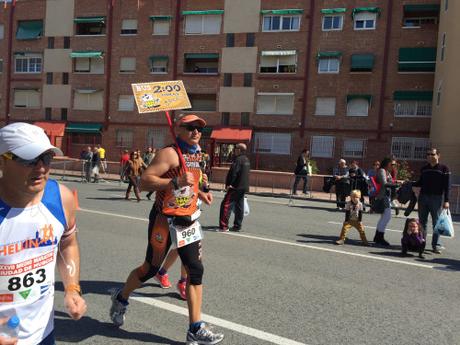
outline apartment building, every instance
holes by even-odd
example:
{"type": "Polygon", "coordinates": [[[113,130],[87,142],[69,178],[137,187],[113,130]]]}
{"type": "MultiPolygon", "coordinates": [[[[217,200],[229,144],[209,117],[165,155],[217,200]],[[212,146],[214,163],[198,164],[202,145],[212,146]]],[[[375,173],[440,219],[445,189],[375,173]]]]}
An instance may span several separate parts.
{"type": "Polygon", "coordinates": [[[248,142],[253,168],[291,171],[300,151],[306,147],[322,172],[328,172],[339,158],[356,159],[364,166],[391,154],[408,161],[415,168],[424,162],[426,148],[430,146],[430,130],[433,107],[433,93],[438,52],[438,28],[443,5],[438,0],[241,0],[122,0],[11,0],[0,12],[0,87],[0,118],[3,122],[26,121],[38,123],[69,156],[77,156],[83,147],[99,143],[106,147],[109,159],[117,160],[120,150],[150,146],[161,147],[171,142],[162,113],[139,115],[135,108],[130,83],[183,79],[193,108],[184,112],[198,112],[208,122],[203,141],[215,164],[224,164],[233,144],[240,141],[248,142]]]}

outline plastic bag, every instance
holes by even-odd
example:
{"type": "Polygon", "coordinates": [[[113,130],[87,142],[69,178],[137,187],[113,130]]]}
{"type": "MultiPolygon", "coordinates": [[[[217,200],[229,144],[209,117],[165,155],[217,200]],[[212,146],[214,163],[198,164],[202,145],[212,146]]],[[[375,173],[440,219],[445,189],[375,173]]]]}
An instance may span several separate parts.
{"type": "Polygon", "coordinates": [[[450,212],[448,209],[443,209],[436,223],[434,230],[434,232],[442,236],[450,237],[454,238],[454,231],[453,224],[450,212]]]}
{"type": "Polygon", "coordinates": [[[250,209],[249,204],[247,198],[248,197],[244,197],[244,216],[248,216],[250,213],[250,209]]]}

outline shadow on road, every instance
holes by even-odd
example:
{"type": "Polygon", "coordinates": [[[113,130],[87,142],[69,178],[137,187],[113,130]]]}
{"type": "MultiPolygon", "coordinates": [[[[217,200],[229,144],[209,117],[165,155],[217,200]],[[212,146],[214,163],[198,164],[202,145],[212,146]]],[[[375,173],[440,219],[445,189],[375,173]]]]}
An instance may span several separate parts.
{"type": "Polygon", "coordinates": [[[436,264],[445,265],[445,267],[437,268],[435,269],[449,270],[460,271],[460,260],[451,259],[445,258],[434,258],[434,259],[427,261],[422,261],[425,262],[436,264]]]}
{"type": "Polygon", "coordinates": [[[84,317],[78,321],[72,320],[65,312],[55,311],[55,334],[57,342],[65,342],[78,343],[94,336],[101,336],[114,339],[125,339],[130,341],[134,340],[149,343],[175,345],[183,345],[183,342],[179,342],[150,333],[138,332],[131,332],[115,327],[112,323],[100,321],[87,316],[84,317]]]}
{"type": "MultiPolygon", "coordinates": [[[[338,236],[316,235],[318,234],[297,234],[297,236],[305,238],[305,240],[297,240],[297,242],[304,243],[335,244],[335,242],[338,238],[338,236]]],[[[346,245],[361,246],[362,248],[362,243],[360,240],[348,239],[347,237],[346,244],[346,245]]],[[[336,247],[339,248],[339,246],[336,247]]]]}
{"type": "Polygon", "coordinates": [[[315,210],[319,210],[331,212],[336,213],[344,213],[341,211],[337,211],[335,208],[318,206],[304,205],[295,205],[296,204],[288,206],[294,208],[310,209],[315,210]]]}

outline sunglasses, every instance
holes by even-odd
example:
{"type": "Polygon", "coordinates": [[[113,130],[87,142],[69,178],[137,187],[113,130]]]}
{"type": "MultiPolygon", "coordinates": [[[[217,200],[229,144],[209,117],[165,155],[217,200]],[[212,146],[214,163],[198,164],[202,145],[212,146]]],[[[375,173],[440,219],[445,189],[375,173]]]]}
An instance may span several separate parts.
{"type": "Polygon", "coordinates": [[[12,160],[26,167],[33,167],[37,165],[39,161],[42,161],[45,166],[50,166],[51,162],[53,159],[55,154],[52,152],[46,152],[33,159],[27,160],[19,157],[10,152],[3,154],[2,156],[10,160],[12,160]]]}
{"type": "Polygon", "coordinates": [[[436,156],[436,153],[427,153],[427,156],[436,156]]]}
{"type": "Polygon", "coordinates": [[[191,125],[184,125],[180,127],[187,129],[186,130],[191,132],[195,130],[196,130],[200,133],[202,133],[204,127],[191,125]]]}

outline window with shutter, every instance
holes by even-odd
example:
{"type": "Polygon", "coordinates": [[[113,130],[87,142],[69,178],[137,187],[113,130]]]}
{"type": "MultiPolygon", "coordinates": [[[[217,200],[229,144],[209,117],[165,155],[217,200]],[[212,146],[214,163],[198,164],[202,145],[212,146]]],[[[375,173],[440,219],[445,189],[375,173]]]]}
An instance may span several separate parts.
{"type": "Polygon", "coordinates": [[[167,132],[162,128],[152,128],[154,129],[149,129],[147,133],[146,144],[147,147],[151,147],[153,148],[160,149],[166,146],[167,145],[166,138],[167,132]]]}
{"type": "Polygon", "coordinates": [[[40,93],[38,90],[30,89],[15,89],[13,99],[14,97],[14,107],[21,108],[40,108],[40,93]]]}
{"type": "Polygon", "coordinates": [[[333,158],[334,154],[334,150],[335,138],[334,136],[312,136],[311,141],[311,145],[310,152],[312,157],[323,158],[333,158]]]}
{"type": "Polygon", "coordinates": [[[364,156],[365,146],[366,140],[362,139],[344,139],[343,146],[343,151],[342,155],[343,157],[356,158],[363,158],[364,156]]]}
{"type": "Polygon", "coordinates": [[[347,102],[347,116],[368,116],[369,102],[367,99],[361,98],[354,98],[356,99],[352,99],[347,102]]]}
{"type": "Polygon", "coordinates": [[[90,71],[90,59],[88,58],[76,58],[75,61],[75,67],[74,72],[85,73],[89,73],[90,71]]]}
{"type": "Polygon", "coordinates": [[[291,93],[287,94],[271,93],[259,93],[257,101],[257,114],[280,115],[292,115],[294,108],[294,101],[295,95],[291,93]]]}
{"type": "Polygon", "coordinates": [[[119,147],[131,149],[133,146],[134,132],[131,130],[116,130],[116,146],[119,147]]]}
{"type": "Polygon", "coordinates": [[[425,160],[427,151],[430,147],[430,142],[429,138],[397,137],[392,137],[392,147],[391,152],[397,159],[416,160],[425,160]]]}
{"type": "Polygon", "coordinates": [[[120,60],[120,72],[123,73],[131,73],[135,72],[136,68],[136,58],[134,57],[122,57],[120,60]]]}
{"type": "Polygon", "coordinates": [[[121,111],[133,111],[134,109],[134,96],[132,95],[120,95],[119,97],[118,106],[118,110],[121,111]]]}
{"type": "Polygon", "coordinates": [[[186,16],[185,27],[185,34],[201,34],[202,32],[202,28],[203,16],[197,15],[188,15],[190,16],[186,16]]]}
{"type": "Polygon", "coordinates": [[[136,35],[138,30],[137,31],[138,25],[138,21],[135,19],[125,19],[122,21],[121,34],[122,35],[136,35]]]}
{"type": "Polygon", "coordinates": [[[170,25],[170,21],[169,19],[167,20],[157,20],[153,21],[153,35],[169,35],[170,25]]]}
{"type": "Polygon", "coordinates": [[[4,37],[4,25],[0,24],[0,39],[3,39],[4,37]]]}
{"type": "Polygon", "coordinates": [[[254,152],[264,153],[269,154],[274,154],[287,155],[291,154],[291,142],[292,138],[290,133],[274,133],[262,132],[258,132],[254,134],[254,144],[253,148],[254,152]]]}
{"type": "Polygon", "coordinates": [[[316,104],[315,115],[322,116],[333,116],[335,115],[336,107],[336,98],[332,97],[318,97],[316,100],[316,104]]]}

